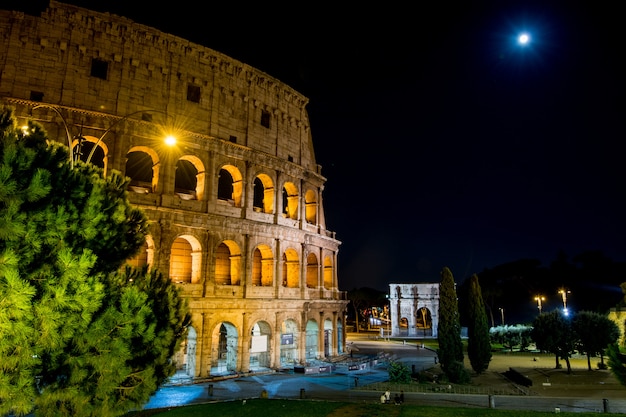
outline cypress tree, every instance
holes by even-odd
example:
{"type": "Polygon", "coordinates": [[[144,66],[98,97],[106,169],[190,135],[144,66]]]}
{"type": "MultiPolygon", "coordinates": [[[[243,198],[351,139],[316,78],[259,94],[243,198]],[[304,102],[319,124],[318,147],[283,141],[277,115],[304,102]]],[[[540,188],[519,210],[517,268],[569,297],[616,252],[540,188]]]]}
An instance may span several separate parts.
{"type": "Polygon", "coordinates": [[[468,326],[468,357],[473,370],[479,375],[488,368],[491,357],[491,346],[487,316],[484,302],[483,301],[481,289],[477,275],[473,274],[470,279],[468,293],[468,315],[469,319],[468,326]]]}
{"type": "Polygon", "coordinates": [[[438,353],[441,368],[451,380],[455,378],[449,373],[454,369],[458,369],[458,362],[462,363],[464,358],[461,337],[461,330],[456,285],[452,273],[448,267],[444,267],[441,273],[441,278],[439,292],[439,308],[438,312],[439,318],[437,330],[438,334],[438,342],[439,346],[438,353]]]}

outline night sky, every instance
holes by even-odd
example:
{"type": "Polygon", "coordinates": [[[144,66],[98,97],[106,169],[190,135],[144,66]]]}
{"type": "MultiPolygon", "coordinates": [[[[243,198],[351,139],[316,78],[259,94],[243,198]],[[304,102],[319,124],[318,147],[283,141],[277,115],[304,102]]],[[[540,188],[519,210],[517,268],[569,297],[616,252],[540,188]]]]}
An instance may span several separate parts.
{"type": "Polygon", "coordinates": [[[285,82],[311,99],[308,107],[317,159],[327,180],[323,196],[328,229],[335,231],[340,242],[339,265],[340,290],[369,287],[385,290],[391,282],[439,282],[441,269],[448,265],[458,283],[474,273],[522,258],[535,258],[548,265],[562,250],[570,257],[589,250],[599,250],[615,261],[626,261],[626,166],[624,162],[626,102],[626,39],[619,2],[542,1],[420,2],[396,6],[395,2],[363,3],[352,9],[340,3],[321,2],[273,6],[272,2],[222,2],[215,4],[184,0],[171,3],[73,0],[68,3],[117,14],[214,49],[253,66],[285,82]],[[516,43],[518,33],[528,31],[532,42],[523,48],[516,43]]]}

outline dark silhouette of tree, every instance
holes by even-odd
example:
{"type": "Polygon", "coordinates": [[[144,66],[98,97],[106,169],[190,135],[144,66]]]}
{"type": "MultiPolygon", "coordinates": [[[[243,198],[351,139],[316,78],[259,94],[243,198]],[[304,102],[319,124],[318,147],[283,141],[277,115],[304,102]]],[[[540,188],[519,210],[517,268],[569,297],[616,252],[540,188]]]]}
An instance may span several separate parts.
{"type": "Polygon", "coordinates": [[[608,365],[612,373],[616,378],[622,385],[626,386],[626,355],[622,354],[618,344],[614,343],[607,347],[607,359],[608,365]]]}
{"type": "Polygon", "coordinates": [[[591,363],[591,356],[601,355],[601,366],[604,365],[604,352],[608,345],[616,343],[620,336],[620,332],[617,324],[604,315],[594,312],[582,311],[575,314],[572,320],[572,325],[577,341],[576,346],[578,351],[586,354],[588,366],[588,370],[592,370],[591,363]]]}
{"type": "Polygon", "coordinates": [[[360,319],[367,320],[367,317],[363,316],[362,312],[369,309],[374,306],[378,307],[383,306],[387,303],[384,292],[372,288],[364,287],[362,288],[356,288],[348,292],[348,298],[353,309],[355,317],[355,324],[356,332],[359,332],[360,327],[359,322],[360,319]]]}
{"type": "Polygon", "coordinates": [[[461,331],[456,285],[452,273],[448,267],[444,267],[441,273],[441,278],[439,292],[439,319],[437,328],[439,349],[437,350],[441,368],[454,383],[453,375],[449,374],[452,369],[456,369],[454,362],[458,362],[463,363],[463,348],[461,338],[461,331]]]}
{"type": "Polygon", "coordinates": [[[468,311],[469,322],[468,329],[468,357],[473,370],[479,375],[488,368],[491,358],[491,347],[489,329],[485,307],[482,297],[481,288],[478,280],[478,276],[475,274],[469,278],[468,311]]]}
{"type": "Polygon", "coordinates": [[[79,162],[72,169],[67,148],[54,141],[48,142],[47,133],[38,125],[30,122],[27,131],[18,128],[11,108],[0,108],[0,299],[0,400],[0,415],[25,415],[35,410],[37,414],[53,416],[117,416],[142,406],[175,369],[170,359],[177,349],[187,324],[186,305],[175,286],[155,271],[122,270],[125,261],[139,251],[147,232],[147,219],[141,211],[131,206],[127,198],[127,180],[116,171],[106,178],[99,168],[79,162]]]}
{"type": "Polygon", "coordinates": [[[533,321],[533,328],[531,332],[532,338],[535,342],[538,349],[555,354],[555,368],[561,368],[559,359],[565,360],[567,367],[567,373],[571,373],[571,365],[569,359],[574,351],[575,345],[575,336],[570,322],[557,310],[541,314],[533,321]]]}

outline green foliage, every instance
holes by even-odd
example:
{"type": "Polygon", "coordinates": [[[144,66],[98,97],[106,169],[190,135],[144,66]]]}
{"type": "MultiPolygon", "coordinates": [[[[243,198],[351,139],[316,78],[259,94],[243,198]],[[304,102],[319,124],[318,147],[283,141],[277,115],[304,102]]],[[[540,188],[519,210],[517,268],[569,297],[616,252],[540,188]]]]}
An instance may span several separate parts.
{"type": "Polygon", "coordinates": [[[98,168],[79,163],[72,169],[68,159],[68,150],[54,141],[49,145],[44,131],[37,125],[31,123],[27,137],[17,128],[11,109],[3,108],[0,113],[0,295],[0,415],[11,413],[22,416],[34,410],[37,415],[56,416],[117,416],[146,402],[159,386],[174,370],[169,360],[176,349],[187,323],[186,307],[175,286],[155,271],[119,271],[125,260],[139,250],[147,232],[147,220],[142,212],[131,207],[126,198],[127,180],[117,173],[105,178],[98,168]]]}
{"type": "Polygon", "coordinates": [[[448,267],[444,267],[441,273],[441,278],[439,296],[439,305],[438,342],[439,346],[438,355],[442,370],[447,374],[449,368],[453,362],[459,362],[463,363],[463,347],[461,339],[461,330],[457,296],[456,291],[456,285],[452,274],[448,267]]]}
{"type": "Polygon", "coordinates": [[[618,381],[623,385],[626,386],[626,355],[622,354],[619,347],[616,343],[613,343],[608,346],[606,351],[608,360],[607,360],[609,368],[618,381]]]}
{"type": "Polygon", "coordinates": [[[575,350],[575,345],[576,339],[570,322],[564,318],[560,311],[556,310],[555,311],[540,314],[533,322],[533,328],[531,332],[532,338],[535,342],[538,349],[555,354],[556,368],[560,368],[559,359],[563,359],[567,362],[568,373],[572,372],[569,359],[575,350]]]}
{"type": "Polygon", "coordinates": [[[586,311],[577,312],[572,321],[572,326],[576,336],[576,347],[579,352],[587,355],[588,370],[592,370],[590,357],[603,354],[608,345],[616,343],[620,336],[620,332],[617,324],[604,315],[598,313],[586,311]]]}
{"type": "Polygon", "coordinates": [[[491,342],[500,344],[512,351],[515,347],[519,347],[520,350],[526,350],[531,341],[532,326],[519,324],[515,325],[508,325],[492,327],[489,331],[490,333],[491,342]]]}
{"type": "Polygon", "coordinates": [[[411,372],[408,367],[404,364],[396,361],[391,361],[388,367],[389,377],[389,382],[400,383],[411,383],[411,372]]]}
{"type": "Polygon", "coordinates": [[[488,369],[489,363],[491,359],[491,345],[488,322],[480,285],[478,280],[478,276],[475,274],[470,277],[470,282],[468,298],[468,315],[469,319],[468,326],[468,357],[473,370],[478,374],[480,374],[488,369]]]}

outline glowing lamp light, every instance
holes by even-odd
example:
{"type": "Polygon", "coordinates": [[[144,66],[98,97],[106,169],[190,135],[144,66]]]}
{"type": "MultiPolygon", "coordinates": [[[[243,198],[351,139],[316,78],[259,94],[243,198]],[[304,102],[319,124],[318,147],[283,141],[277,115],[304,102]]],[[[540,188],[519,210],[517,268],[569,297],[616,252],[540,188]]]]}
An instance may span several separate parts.
{"type": "Polygon", "coordinates": [[[176,143],[176,138],[173,136],[170,135],[165,138],[165,143],[169,146],[174,146],[176,143]]]}

